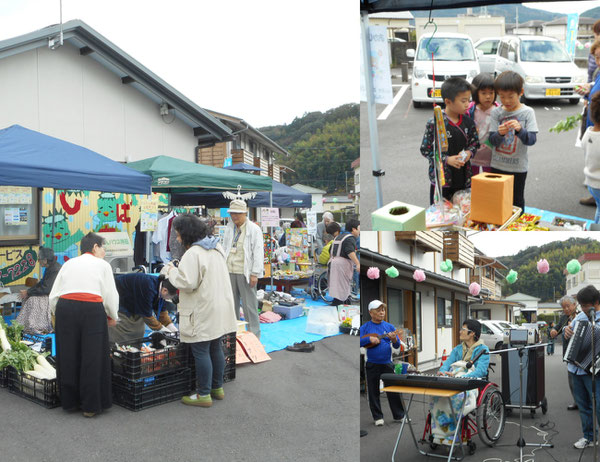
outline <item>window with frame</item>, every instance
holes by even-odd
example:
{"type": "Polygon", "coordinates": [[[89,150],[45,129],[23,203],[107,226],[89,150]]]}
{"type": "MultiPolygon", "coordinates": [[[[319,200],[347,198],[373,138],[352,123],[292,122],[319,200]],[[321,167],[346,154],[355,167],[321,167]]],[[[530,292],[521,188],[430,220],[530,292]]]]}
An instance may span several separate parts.
{"type": "Polygon", "coordinates": [[[493,55],[497,54],[499,41],[497,40],[492,40],[483,42],[479,45],[478,45],[477,49],[482,51],[484,55],[493,55]]]}
{"type": "Polygon", "coordinates": [[[389,288],[387,290],[387,318],[389,323],[393,324],[396,328],[400,327],[404,327],[404,317],[403,294],[402,290],[389,288]]]}
{"type": "Polygon", "coordinates": [[[504,58],[507,59],[508,59],[508,46],[506,42],[501,42],[499,50],[499,55],[504,58]]]}
{"type": "Polygon", "coordinates": [[[490,320],[491,318],[491,310],[489,309],[471,309],[471,313],[472,315],[475,319],[486,320],[490,320]]]}
{"type": "Polygon", "coordinates": [[[437,301],[437,323],[438,327],[452,327],[452,305],[451,300],[446,299],[438,296],[437,301]]]}
{"type": "Polygon", "coordinates": [[[494,334],[492,330],[484,324],[481,324],[481,334],[492,335],[494,334]]]}
{"type": "Polygon", "coordinates": [[[29,187],[4,186],[0,186],[0,245],[21,245],[38,244],[40,239],[39,232],[40,225],[39,224],[40,206],[38,189],[29,187]]]}

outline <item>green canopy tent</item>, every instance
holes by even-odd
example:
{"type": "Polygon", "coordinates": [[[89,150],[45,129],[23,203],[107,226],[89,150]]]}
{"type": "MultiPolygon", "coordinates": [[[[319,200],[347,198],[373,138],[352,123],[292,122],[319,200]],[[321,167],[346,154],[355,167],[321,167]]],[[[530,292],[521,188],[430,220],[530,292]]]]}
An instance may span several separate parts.
{"type": "Polygon", "coordinates": [[[186,161],[168,156],[157,156],[155,157],[125,164],[129,167],[152,177],[152,192],[168,193],[197,192],[201,190],[223,191],[230,190],[237,190],[238,186],[247,191],[272,191],[272,181],[270,177],[247,174],[186,161]]]}

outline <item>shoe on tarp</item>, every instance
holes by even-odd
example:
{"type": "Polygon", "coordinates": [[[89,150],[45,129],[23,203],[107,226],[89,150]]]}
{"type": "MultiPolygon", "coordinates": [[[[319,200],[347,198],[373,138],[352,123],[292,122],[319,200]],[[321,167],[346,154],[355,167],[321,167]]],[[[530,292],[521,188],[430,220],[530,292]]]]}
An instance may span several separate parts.
{"type": "Polygon", "coordinates": [[[305,341],[303,341],[286,347],[286,350],[290,351],[305,352],[310,352],[314,351],[315,347],[313,343],[312,342],[308,343],[305,341]]]}

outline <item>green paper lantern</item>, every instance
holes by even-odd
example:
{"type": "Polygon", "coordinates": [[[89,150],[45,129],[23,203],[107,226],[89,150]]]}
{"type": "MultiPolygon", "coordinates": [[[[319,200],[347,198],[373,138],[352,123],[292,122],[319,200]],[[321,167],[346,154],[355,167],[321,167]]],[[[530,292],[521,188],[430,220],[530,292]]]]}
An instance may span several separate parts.
{"type": "Polygon", "coordinates": [[[445,261],[440,264],[440,268],[442,272],[451,272],[453,268],[453,265],[451,260],[450,259],[446,259],[445,261]]]}
{"type": "Polygon", "coordinates": [[[312,201],[312,205],[315,206],[316,205],[316,201],[312,201]]]}
{"type": "Polygon", "coordinates": [[[507,282],[510,284],[512,284],[516,282],[518,278],[518,272],[515,272],[517,271],[511,269],[506,277],[507,282]]]}
{"type": "Polygon", "coordinates": [[[584,47],[584,45],[582,44],[580,44],[576,47],[580,50],[582,50],[584,47]]]}
{"type": "Polygon", "coordinates": [[[395,278],[399,276],[399,272],[393,265],[385,270],[386,275],[392,278],[395,278]]]}
{"type": "Polygon", "coordinates": [[[577,274],[581,269],[581,265],[578,260],[574,259],[567,263],[567,271],[571,274],[577,274]]]}
{"type": "Polygon", "coordinates": [[[333,201],[335,203],[339,202],[338,201],[338,198],[335,198],[334,196],[333,201]]]}

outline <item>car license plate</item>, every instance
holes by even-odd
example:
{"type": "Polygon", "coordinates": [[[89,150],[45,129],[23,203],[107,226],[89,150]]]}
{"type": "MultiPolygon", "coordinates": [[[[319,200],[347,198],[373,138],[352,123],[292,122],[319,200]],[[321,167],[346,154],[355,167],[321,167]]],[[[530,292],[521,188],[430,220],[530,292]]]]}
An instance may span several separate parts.
{"type": "Polygon", "coordinates": [[[430,89],[429,92],[430,97],[442,98],[441,97],[441,89],[435,89],[435,95],[433,89],[430,89]]]}
{"type": "Polygon", "coordinates": [[[549,88],[547,89],[546,90],[546,96],[560,96],[561,94],[561,89],[559,88],[549,88]]]}

